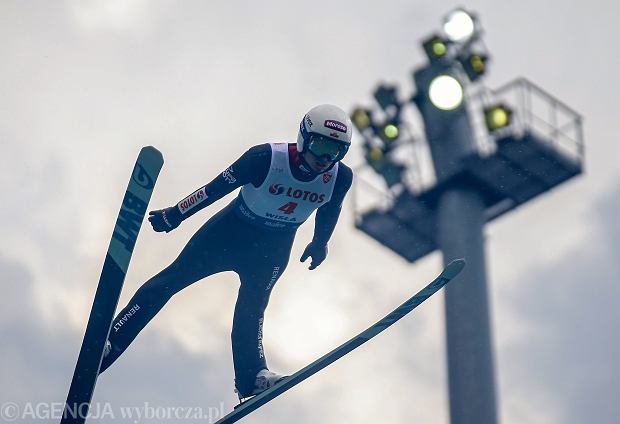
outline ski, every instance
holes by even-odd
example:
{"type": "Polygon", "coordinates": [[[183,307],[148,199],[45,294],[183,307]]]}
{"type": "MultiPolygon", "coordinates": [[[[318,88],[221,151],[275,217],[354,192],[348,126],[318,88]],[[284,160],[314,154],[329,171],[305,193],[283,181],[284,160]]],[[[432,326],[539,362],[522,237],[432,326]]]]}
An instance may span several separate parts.
{"type": "Polygon", "coordinates": [[[275,398],[331,364],[337,360],[355,349],[392,325],[434,294],[461,272],[465,265],[465,259],[456,259],[448,264],[438,277],[412,297],[382,319],[364,331],[294,374],[286,378],[271,388],[253,397],[237,406],[233,411],[219,420],[214,424],[228,424],[233,423],[264,405],[275,398]]]}
{"type": "Polygon", "coordinates": [[[163,165],[163,158],[160,152],[151,145],[141,149],[132,172],[127,189],[125,193],[105,259],[73,376],[67,398],[61,424],[81,424],[85,422],[96,383],[103,354],[104,346],[108,336],[135,243],[151,197],[156,180],[163,165]]]}

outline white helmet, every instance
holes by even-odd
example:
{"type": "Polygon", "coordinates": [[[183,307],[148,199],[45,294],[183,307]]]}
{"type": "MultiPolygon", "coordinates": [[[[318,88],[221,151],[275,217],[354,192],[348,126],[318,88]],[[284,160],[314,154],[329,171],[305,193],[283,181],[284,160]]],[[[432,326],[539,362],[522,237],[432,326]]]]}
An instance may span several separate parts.
{"type": "Polygon", "coordinates": [[[327,104],[323,104],[312,108],[304,117],[301,122],[297,140],[297,149],[299,153],[309,150],[316,154],[312,147],[313,145],[320,146],[318,155],[327,154],[335,161],[341,160],[346,153],[351,143],[352,131],[352,126],[350,118],[343,110],[336,106],[327,104]],[[318,140],[329,142],[333,149],[328,148],[325,144],[319,144],[318,140]]]}

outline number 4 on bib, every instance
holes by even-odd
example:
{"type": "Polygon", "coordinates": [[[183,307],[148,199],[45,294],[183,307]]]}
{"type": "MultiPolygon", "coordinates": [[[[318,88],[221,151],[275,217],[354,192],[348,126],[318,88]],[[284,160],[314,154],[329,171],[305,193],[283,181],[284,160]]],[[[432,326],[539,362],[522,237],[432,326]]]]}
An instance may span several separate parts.
{"type": "Polygon", "coordinates": [[[278,208],[278,210],[283,212],[283,213],[288,215],[294,213],[295,210],[298,205],[298,203],[293,202],[289,202],[278,208]]]}

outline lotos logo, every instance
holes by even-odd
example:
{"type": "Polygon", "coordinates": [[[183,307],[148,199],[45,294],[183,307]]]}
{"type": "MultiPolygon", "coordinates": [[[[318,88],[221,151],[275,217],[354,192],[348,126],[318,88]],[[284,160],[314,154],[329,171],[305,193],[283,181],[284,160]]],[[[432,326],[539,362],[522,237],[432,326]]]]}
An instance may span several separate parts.
{"type": "Polygon", "coordinates": [[[321,203],[325,201],[325,194],[321,194],[305,190],[298,189],[291,187],[286,188],[281,184],[272,184],[268,189],[269,193],[275,195],[280,195],[284,194],[285,196],[310,202],[315,203],[321,203]]]}
{"type": "Polygon", "coordinates": [[[328,128],[333,129],[340,132],[346,133],[347,131],[347,126],[344,124],[338,121],[332,120],[327,120],[324,122],[324,126],[328,128]]]}
{"type": "Polygon", "coordinates": [[[334,174],[327,172],[329,173],[324,173],[322,174],[323,180],[324,183],[328,183],[331,179],[333,175],[334,174]]]}
{"type": "Polygon", "coordinates": [[[206,193],[206,188],[202,186],[202,188],[193,193],[178,203],[178,208],[181,213],[185,214],[199,204],[206,200],[209,197],[206,193]]]}
{"type": "Polygon", "coordinates": [[[281,184],[274,184],[269,187],[269,193],[276,195],[280,195],[280,194],[284,193],[285,189],[283,188],[281,184]]]}

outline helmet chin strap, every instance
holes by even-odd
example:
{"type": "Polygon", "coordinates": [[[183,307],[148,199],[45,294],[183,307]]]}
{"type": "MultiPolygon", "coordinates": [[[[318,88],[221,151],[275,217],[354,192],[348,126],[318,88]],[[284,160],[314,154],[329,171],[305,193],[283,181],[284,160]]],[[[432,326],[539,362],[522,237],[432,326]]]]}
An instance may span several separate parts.
{"type": "Polygon", "coordinates": [[[335,165],[338,161],[332,161],[331,165],[323,171],[321,173],[317,173],[315,172],[316,175],[320,174],[330,171],[335,165]]]}

